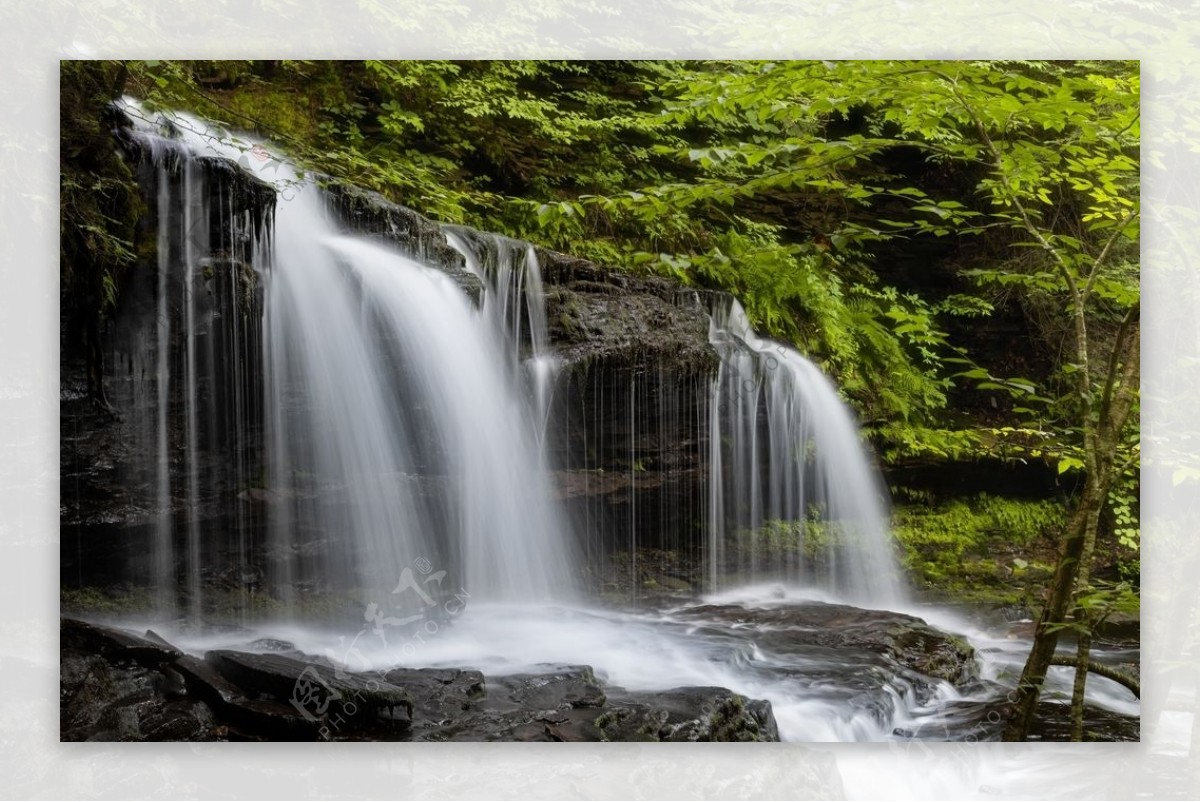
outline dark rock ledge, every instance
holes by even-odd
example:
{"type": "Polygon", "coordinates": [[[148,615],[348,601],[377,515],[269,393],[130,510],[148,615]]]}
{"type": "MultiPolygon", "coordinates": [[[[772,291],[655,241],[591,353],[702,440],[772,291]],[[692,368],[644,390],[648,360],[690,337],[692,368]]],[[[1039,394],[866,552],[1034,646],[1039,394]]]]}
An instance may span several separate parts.
{"type": "Polygon", "coordinates": [[[752,627],[759,645],[782,654],[813,647],[833,649],[845,654],[861,652],[877,655],[896,671],[908,673],[922,685],[938,679],[961,687],[979,680],[975,649],[964,639],[931,626],[921,619],[907,614],[812,601],[769,607],[747,607],[739,605],[703,605],[686,608],[677,614],[679,618],[699,624],[715,624],[724,629],[752,627]]]}
{"type": "Polygon", "coordinates": [[[61,630],[61,741],[349,740],[448,741],[778,741],[778,729],[769,702],[748,699],[725,688],[688,687],[652,692],[633,692],[600,683],[589,666],[546,665],[533,672],[490,677],[469,669],[398,668],[381,674],[344,672],[325,659],[301,654],[285,643],[255,644],[268,652],[211,651],[202,659],[182,653],[151,631],[142,635],[64,617],[61,630]]]}

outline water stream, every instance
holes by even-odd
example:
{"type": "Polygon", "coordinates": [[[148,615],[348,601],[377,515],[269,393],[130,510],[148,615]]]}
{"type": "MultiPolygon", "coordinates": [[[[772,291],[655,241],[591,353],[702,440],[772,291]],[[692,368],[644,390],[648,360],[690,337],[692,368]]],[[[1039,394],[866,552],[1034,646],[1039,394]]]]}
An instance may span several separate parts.
{"type": "MultiPolygon", "coordinates": [[[[705,408],[709,447],[708,505],[695,538],[705,546],[709,594],[704,599],[630,609],[587,603],[578,577],[594,546],[574,532],[553,493],[546,442],[563,367],[548,336],[541,270],[533,246],[463,228],[445,228],[445,237],[484,287],[477,304],[446,273],[386,243],[342,231],[324,191],[261,143],[231,136],[187,115],[150,113],[128,100],[124,105],[159,173],[156,399],[145,412],[149,465],[159,504],[151,567],[162,633],[196,653],[219,645],[246,648],[258,637],[281,638],[362,671],[396,665],[465,666],[500,674],[547,662],[592,665],[605,681],[636,690],[713,684],[771,701],[784,739],[827,741],[962,737],[961,709],[976,701],[946,682],[921,685],[873,652],[790,645],[785,633],[743,625],[730,611],[786,610],[825,600],[903,611],[909,605],[887,528],[887,498],[850,412],[827,377],[795,350],[758,338],[735,300],[712,308],[709,340],[721,359],[705,408]],[[226,270],[236,298],[248,276],[205,235],[211,210],[196,160],[210,154],[228,159],[280,190],[269,237],[234,224],[262,291],[261,328],[223,333],[259,344],[262,379],[257,401],[243,396],[254,383],[235,379],[229,430],[242,443],[253,403],[260,403],[265,436],[260,480],[244,458],[232,482],[267,509],[262,543],[242,538],[221,552],[252,574],[251,552],[265,555],[266,573],[238,604],[238,630],[204,628],[207,577],[224,533],[210,531],[195,512],[209,468],[199,463],[211,384],[218,319],[196,306],[201,280],[226,270]],[[171,325],[186,326],[181,365],[170,358],[171,325]],[[172,486],[171,460],[191,461],[184,486],[172,486]],[[453,621],[434,617],[449,598],[457,601],[453,621]],[[182,437],[171,437],[168,419],[182,417],[182,437]],[[179,497],[189,512],[171,513],[179,497]]],[[[1003,683],[1021,648],[925,607],[913,613],[974,638],[983,653],[984,675],[1003,683]]],[[[1094,679],[1088,693],[1096,704],[1133,716],[1137,703],[1123,690],[1094,679]]],[[[639,380],[629,378],[630,487],[636,487],[639,380]]],[[[629,546],[636,553],[639,535],[633,494],[629,546]]]]}

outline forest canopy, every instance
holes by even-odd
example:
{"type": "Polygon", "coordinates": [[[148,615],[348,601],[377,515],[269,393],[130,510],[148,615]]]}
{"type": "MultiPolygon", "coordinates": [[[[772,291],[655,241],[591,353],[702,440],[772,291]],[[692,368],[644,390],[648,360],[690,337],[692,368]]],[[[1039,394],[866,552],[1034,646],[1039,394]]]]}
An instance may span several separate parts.
{"type": "MultiPolygon", "coordinates": [[[[1087,666],[1088,633],[1136,587],[1139,534],[1140,150],[1139,64],[1126,61],[170,61],[64,62],[62,106],[63,336],[78,337],[89,354],[89,386],[103,405],[103,380],[90,358],[137,254],[134,231],[139,201],[131,170],[115,153],[102,109],[122,93],[262,136],[310,175],[372,189],[435,220],[502,233],[625,271],[671,277],[686,286],[726,291],[739,298],[758,331],[797,347],[833,376],[889,471],[980,462],[1040,467],[1058,500],[1016,507],[984,495],[937,509],[903,512],[896,523],[913,568],[933,582],[949,566],[964,573],[963,551],[998,530],[1015,543],[1054,530],[1058,553],[1022,689],[1040,686],[1062,628],[1080,632],[1079,667],[1087,666]],[[1122,586],[1102,588],[1091,577],[1098,548],[1120,554],[1122,586]]],[[[899,483],[891,491],[929,502],[922,490],[899,483]]]]}
{"type": "MultiPolygon", "coordinates": [[[[93,82],[101,95],[126,92],[266,136],[310,169],[374,189],[435,219],[497,231],[620,268],[669,275],[691,286],[728,290],[739,297],[759,330],[797,345],[833,374],[889,460],[935,459],[986,454],[1045,461],[1063,473],[1083,467],[1072,409],[1080,366],[1067,342],[1077,335],[1062,300],[1067,281],[1061,271],[1105,250],[1103,269],[1088,285],[1087,316],[1095,371],[1104,364],[1123,316],[1138,300],[1139,74],[1136,62],[658,62],[479,61],[193,62],[100,63],[109,74],[93,82]]],[[[126,250],[119,238],[95,240],[101,261],[118,263],[126,250]]],[[[63,69],[96,72],[96,63],[67,62],[63,69]]],[[[117,282],[107,282],[99,295],[112,297],[117,282]]]]}

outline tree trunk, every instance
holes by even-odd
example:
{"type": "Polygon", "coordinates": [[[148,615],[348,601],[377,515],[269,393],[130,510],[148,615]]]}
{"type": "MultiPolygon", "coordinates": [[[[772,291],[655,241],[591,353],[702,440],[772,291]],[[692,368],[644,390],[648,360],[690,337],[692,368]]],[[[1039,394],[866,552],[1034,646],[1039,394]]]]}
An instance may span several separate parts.
{"type": "MultiPolygon", "coordinates": [[[[1115,681],[1128,689],[1137,697],[1141,699],[1140,688],[1140,681],[1130,674],[1121,670],[1092,661],[1089,661],[1088,668],[1090,673],[1115,681]]],[[[1056,657],[1051,661],[1051,665],[1070,667],[1075,667],[1075,657],[1063,656],[1056,657]]]]}
{"type": "Polygon", "coordinates": [[[1087,678],[1090,665],[1091,631],[1090,621],[1086,621],[1086,615],[1080,617],[1078,609],[1075,621],[1087,629],[1080,631],[1075,662],[1075,675],[1073,685],[1071,708],[1071,728],[1070,741],[1078,742],[1083,740],[1084,713],[1084,704],[1087,678]]]}
{"type": "MultiPolygon", "coordinates": [[[[1108,368],[1103,396],[1094,428],[1085,427],[1085,440],[1090,466],[1082,496],[1067,528],[1047,600],[1035,630],[1034,643],[1015,690],[1013,699],[1014,713],[1003,733],[1004,741],[1025,741],[1032,726],[1037,701],[1049,667],[1053,661],[1060,633],[1067,619],[1068,606],[1081,590],[1078,583],[1082,563],[1090,560],[1100,516],[1115,472],[1116,454],[1138,390],[1140,334],[1140,307],[1135,305],[1123,321],[1108,368]]],[[[1083,576],[1088,578],[1091,572],[1084,569],[1083,576]]]]}
{"type": "Polygon", "coordinates": [[[1014,714],[1007,724],[1003,736],[1004,741],[1024,741],[1032,725],[1038,697],[1057,647],[1061,626],[1064,621],[1073,592],[1086,529],[1088,508],[1095,506],[1098,497],[1096,480],[1090,476],[1086,483],[1083,497],[1068,525],[1046,602],[1036,626],[1033,645],[1014,693],[1014,714]]]}

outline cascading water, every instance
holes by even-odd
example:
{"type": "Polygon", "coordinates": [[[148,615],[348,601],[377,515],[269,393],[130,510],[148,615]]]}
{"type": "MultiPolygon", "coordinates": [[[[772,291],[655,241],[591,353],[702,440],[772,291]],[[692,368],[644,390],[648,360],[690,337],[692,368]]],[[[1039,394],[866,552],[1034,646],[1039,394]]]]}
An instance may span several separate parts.
{"type": "Polygon", "coordinates": [[[435,569],[460,571],[450,582],[477,598],[541,600],[569,586],[570,561],[530,441],[521,400],[515,394],[493,331],[452,281],[430,269],[365,241],[321,232],[316,243],[296,235],[315,226],[310,216],[285,207],[279,211],[279,238],[268,301],[274,352],[270,360],[294,381],[292,389],[313,402],[273,411],[278,441],[289,444],[277,485],[286,495],[297,493],[296,475],[308,475],[307,485],[319,496],[312,508],[321,532],[348,534],[349,547],[360,549],[356,565],[319,565],[307,581],[339,575],[346,585],[358,581],[379,599],[388,599],[407,566],[425,558],[435,569]]]}
{"type": "MultiPolygon", "coordinates": [[[[255,264],[265,282],[267,485],[271,539],[267,553],[270,590],[290,614],[319,615],[301,596],[345,598],[348,611],[367,605],[368,617],[419,610],[440,594],[457,591],[473,599],[538,601],[567,594],[572,585],[569,541],[550,501],[523,400],[515,384],[516,357],[504,312],[476,311],[456,284],[440,272],[369,240],[337,234],[319,188],[257,146],[253,160],[223,133],[188,115],[150,116],[128,101],[130,115],[148,122],[138,132],[156,161],[181,160],[187,175],[194,156],[211,152],[239,162],[286,193],[276,207],[274,239],[256,253],[255,264]],[[161,136],[167,123],[174,139],[161,136]]],[[[156,569],[162,585],[172,584],[175,556],[168,531],[157,545],[156,569]]],[[[158,482],[168,482],[160,435],[158,482]]],[[[186,563],[198,578],[200,559],[191,550],[186,563]]],[[[197,544],[202,534],[192,520],[188,544],[197,544]]],[[[183,256],[185,275],[192,276],[193,253],[183,256]]],[[[162,255],[162,282],[175,267],[162,255]]],[[[188,459],[195,458],[190,435],[182,450],[188,459]]],[[[160,429],[169,414],[160,397],[160,429]]],[[[544,342],[544,322],[534,341],[544,342]]]]}
{"type": "Polygon", "coordinates": [[[214,508],[217,487],[244,485],[255,471],[252,425],[261,401],[254,389],[262,369],[253,355],[258,339],[257,296],[240,269],[249,253],[262,245],[269,226],[244,198],[234,198],[227,172],[204,170],[198,157],[169,139],[154,137],[144,142],[151,158],[138,168],[143,182],[153,189],[156,255],[152,270],[138,274],[126,291],[128,305],[139,307],[152,324],[116,320],[110,329],[112,375],[108,385],[113,402],[126,416],[128,443],[141,457],[127,477],[131,487],[148,489],[144,502],[154,529],[148,554],[139,554],[157,608],[165,618],[179,615],[198,622],[206,605],[204,576],[215,553],[226,549],[225,536],[240,540],[230,575],[242,572],[246,533],[256,525],[240,506],[224,517],[219,533],[206,538],[200,520],[214,508]],[[220,466],[203,456],[220,454],[220,466]]]}
{"type": "Polygon", "coordinates": [[[531,390],[535,435],[543,446],[550,413],[554,386],[560,364],[550,348],[540,267],[533,245],[509,238],[462,227],[443,228],[448,244],[464,256],[467,270],[479,277],[486,290],[483,300],[483,310],[491,319],[494,330],[506,332],[512,362],[521,366],[531,390]],[[522,351],[528,349],[528,357],[522,358],[522,351]]]}
{"type": "MultiPolygon", "coordinates": [[[[488,674],[535,669],[538,663],[589,664],[609,683],[651,692],[683,685],[720,686],[771,702],[784,740],[887,740],[898,730],[938,739],[965,732],[961,707],[990,702],[989,687],[970,697],[948,682],[922,676],[851,638],[832,648],[823,629],[865,612],[820,603],[845,600],[894,608],[905,598],[887,533],[885,496],[850,414],[827,378],[794,350],[758,339],[736,301],[717,302],[711,310],[709,341],[721,360],[716,376],[607,363],[591,374],[561,363],[551,347],[541,271],[535,250],[526,243],[455,227],[443,232],[484,287],[478,308],[449,275],[368,238],[340,233],[324,191],[282,162],[187,115],[153,115],[126,101],[157,190],[158,260],[153,276],[154,324],[131,335],[122,408],[131,411],[145,464],[133,480],[153,498],[152,583],[164,619],[183,608],[193,626],[160,628],[188,648],[253,647],[255,636],[285,637],[307,654],[325,654],[358,671],[412,665],[478,668],[488,674]],[[710,595],[655,609],[619,610],[580,606],[572,593],[580,566],[572,532],[552,499],[548,434],[557,424],[578,453],[572,467],[586,497],[595,486],[615,488],[625,504],[607,518],[589,503],[582,528],[589,560],[614,548],[595,531],[622,522],[635,598],[640,590],[636,551],[651,537],[668,552],[706,543],[710,595]],[[272,228],[212,188],[198,161],[208,154],[235,162],[279,191],[272,228]],[[383,631],[420,618],[450,593],[471,605],[414,656],[411,641],[382,638],[383,631]],[[234,584],[242,630],[204,631],[193,624],[214,613],[213,580],[234,584]],[[213,518],[206,505],[221,494],[239,501],[233,517],[213,518]],[[576,417],[555,422],[555,391],[577,404],[576,417]],[[657,458],[672,465],[644,465],[645,444],[654,441],[657,458]],[[708,457],[691,464],[679,456],[687,448],[708,457]],[[707,504],[687,487],[707,481],[707,504]],[[643,475],[657,469],[657,496],[643,475]],[[664,446],[662,430],[686,442],[664,446]]],[[[1109,707],[1136,705],[1115,696],[1109,707]]]]}
{"type": "Polygon", "coordinates": [[[784,579],[822,589],[857,603],[893,608],[903,597],[889,529],[885,489],[872,468],[851,413],[825,374],[793,349],[757,337],[739,303],[730,299],[712,310],[710,341],[722,357],[710,409],[710,580],[714,589],[739,581],[755,583],[764,578],[784,579]]]}

